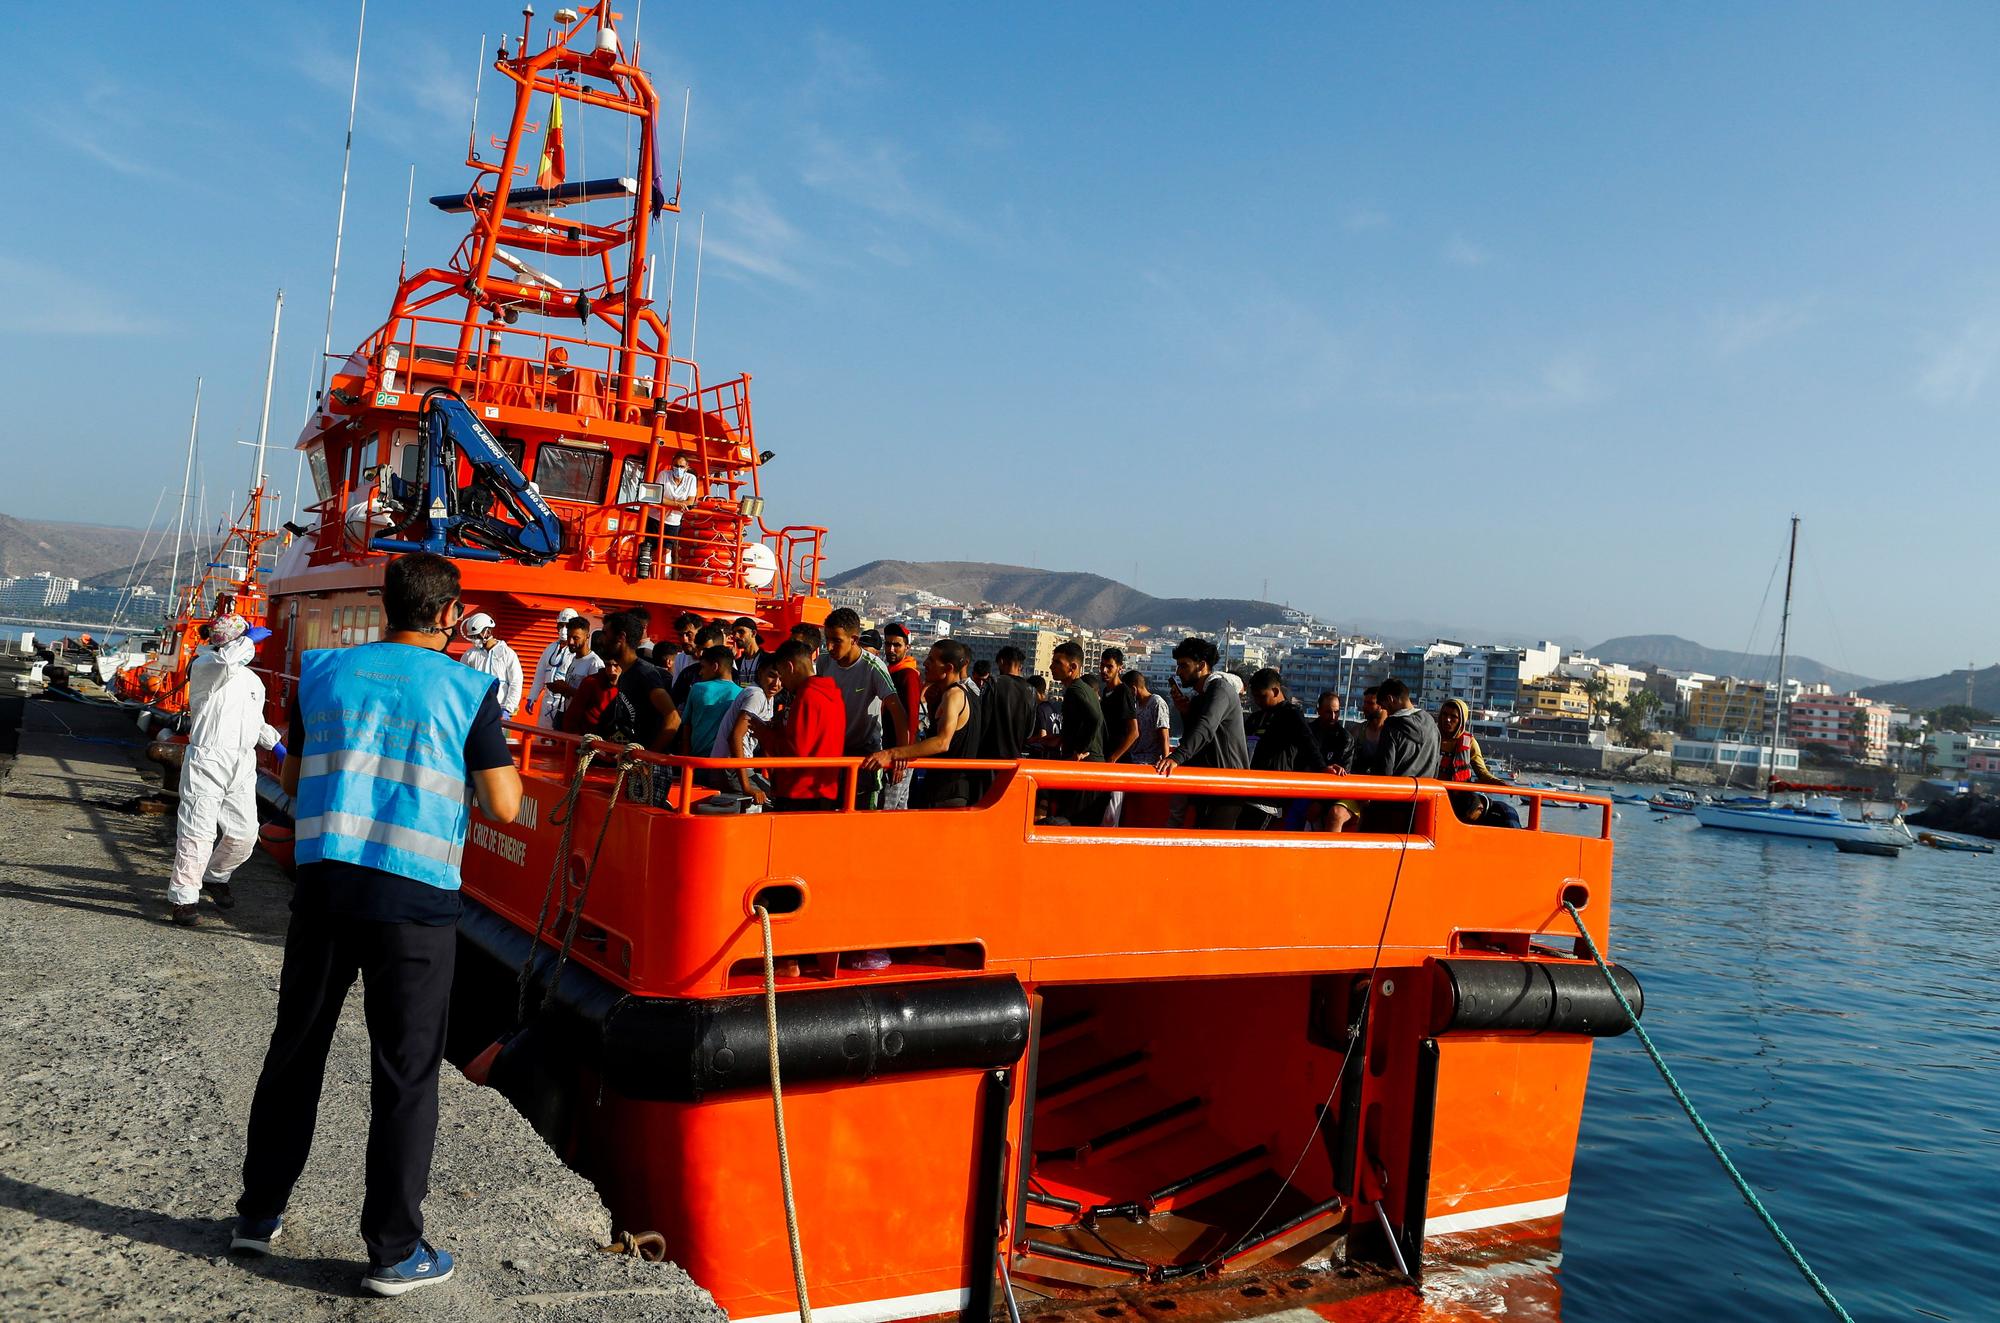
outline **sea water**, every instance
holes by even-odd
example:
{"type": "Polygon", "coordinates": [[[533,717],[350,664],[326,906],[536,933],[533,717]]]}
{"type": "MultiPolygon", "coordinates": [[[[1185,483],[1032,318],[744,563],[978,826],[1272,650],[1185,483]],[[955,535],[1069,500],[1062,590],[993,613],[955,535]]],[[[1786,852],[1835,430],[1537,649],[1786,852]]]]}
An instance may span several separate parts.
{"type": "MultiPolygon", "coordinates": [[[[2000,857],[1912,848],[1895,858],[1841,855],[1832,846],[1710,829],[1622,804],[1615,822],[1613,958],[1633,968],[1645,986],[1644,1022],[1681,1082],[1760,1196],[1855,1318],[2000,1319],[1991,1283],[2000,1159],[2000,857]]],[[[1510,1316],[1588,1323],[1610,1320],[1807,1319],[1828,1314],[1720,1170],[1631,1034],[1596,1044],[1561,1252],[1543,1265],[1552,1279],[1500,1288],[1510,1316]]]]}

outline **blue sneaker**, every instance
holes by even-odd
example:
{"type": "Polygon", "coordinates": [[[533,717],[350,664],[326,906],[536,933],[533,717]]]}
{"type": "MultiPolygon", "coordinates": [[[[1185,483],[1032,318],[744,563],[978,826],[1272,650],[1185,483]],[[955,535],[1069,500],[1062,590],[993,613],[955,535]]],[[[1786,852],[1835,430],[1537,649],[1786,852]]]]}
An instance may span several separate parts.
{"type": "Polygon", "coordinates": [[[280,1238],[283,1226],[282,1218],[254,1219],[239,1217],[234,1224],[230,1246],[230,1251],[245,1251],[261,1255],[270,1253],[272,1244],[280,1238]]]}
{"type": "Polygon", "coordinates": [[[446,1280],[452,1275],[454,1263],[449,1252],[436,1249],[426,1241],[420,1240],[417,1247],[408,1258],[395,1265],[370,1268],[361,1285],[367,1290],[380,1296],[396,1296],[419,1287],[446,1280]]]}

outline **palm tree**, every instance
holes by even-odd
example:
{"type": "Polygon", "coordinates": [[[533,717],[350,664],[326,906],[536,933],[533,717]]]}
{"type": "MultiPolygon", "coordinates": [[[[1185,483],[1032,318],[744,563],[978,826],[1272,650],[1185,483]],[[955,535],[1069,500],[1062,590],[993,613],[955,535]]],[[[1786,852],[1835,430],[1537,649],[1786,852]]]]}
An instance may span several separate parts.
{"type": "Polygon", "coordinates": [[[1594,725],[1600,709],[1607,702],[1611,686],[1608,678],[1600,673],[1591,676],[1583,681],[1581,688],[1591,707],[1591,717],[1594,725]]]}

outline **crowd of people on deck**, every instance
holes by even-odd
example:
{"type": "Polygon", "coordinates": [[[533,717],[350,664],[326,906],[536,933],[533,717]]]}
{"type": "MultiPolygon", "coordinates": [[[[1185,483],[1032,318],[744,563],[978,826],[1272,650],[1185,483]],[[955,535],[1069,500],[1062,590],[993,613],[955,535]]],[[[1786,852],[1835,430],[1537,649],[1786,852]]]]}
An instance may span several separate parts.
{"type": "MultiPolygon", "coordinates": [[[[780,643],[748,617],[710,620],[686,611],[673,622],[676,638],[654,642],[642,611],[613,612],[599,626],[567,609],[526,685],[520,660],[481,611],[463,621],[464,662],[496,677],[501,708],[511,717],[526,710],[545,728],[638,745],[651,752],[721,759],[862,759],[854,802],[863,809],[968,807],[982,797],[993,773],[954,762],[1035,759],[1145,765],[1167,778],[1180,768],[1431,778],[1470,784],[1503,784],[1487,766],[1462,700],[1447,699],[1434,714],[1415,704],[1403,682],[1392,678],[1362,692],[1360,722],[1343,721],[1339,694],[1319,693],[1310,718],[1275,667],[1243,677],[1225,668],[1214,641],[1192,636],[1175,645],[1168,693],[1158,693],[1117,647],[1105,648],[1093,677],[1078,642],[1057,645],[1045,675],[1024,675],[1027,656],[1013,645],[975,663],[965,642],[946,636],[915,657],[903,623],[867,629],[854,609],[840,608],[820,626],[796,625],[780,643]]],[[[1395,830],[1399,806],[1322,797],[1244,799],[1216,794],[1131,794],[1082,789],[1047,793],[1037,811],[1044,821],[1077,825],[1188,826],[1211,830],[1395,830]]],[[[824,812],[842,803],[842,770],[828,765],[705,769],[698,782],[757,808],[824,812]]],[[[1468,790],[1452,794],[1453,809],[1466,821],[1518,827],[1518,817],[1506,801],[1468,790]]]]}

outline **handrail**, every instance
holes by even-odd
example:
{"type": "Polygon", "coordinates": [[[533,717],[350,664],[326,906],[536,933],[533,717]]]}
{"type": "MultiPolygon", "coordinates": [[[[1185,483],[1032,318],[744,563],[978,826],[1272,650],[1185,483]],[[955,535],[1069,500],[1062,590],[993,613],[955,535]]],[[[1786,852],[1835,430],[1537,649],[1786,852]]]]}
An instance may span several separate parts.
{"type": "MultiPolygon", "coordinates": [[[[925,758],[902,764],[904,771],[974,771],[1025,775],[1037,786],[1053,789],[1173,793],[1191,790],[1247,797],[1384,802],[1436,802],[1459,792],[1487,793],[1530,801],[1528,830],[1541,831],[1541,806],[1548,802],[1580,803],[1603,811],[1598,839],[1609,839],[1612,802],[1603,796],[1514,785],[1449,782],[1425,778],[1350,776],[1237,769],[1179,768],[1168,778],[1143,765],[1026,758],[1015,761],[979,759],[925,758]]],[[[786,757],[718,758],[640,751],[637,758],[681,773],[675,778],[683,793],[676,811],[683,816],[692,813],[695,772],[748,769],[840,770],[843,808],[852,810],[861,757],[786,757]]],[[[510,720],[506,727],[530,738],[520,741],[518,763],[521,771],[531,771],[532,745],[538,741],[580,747],[583,737],[510,720]]]]}

